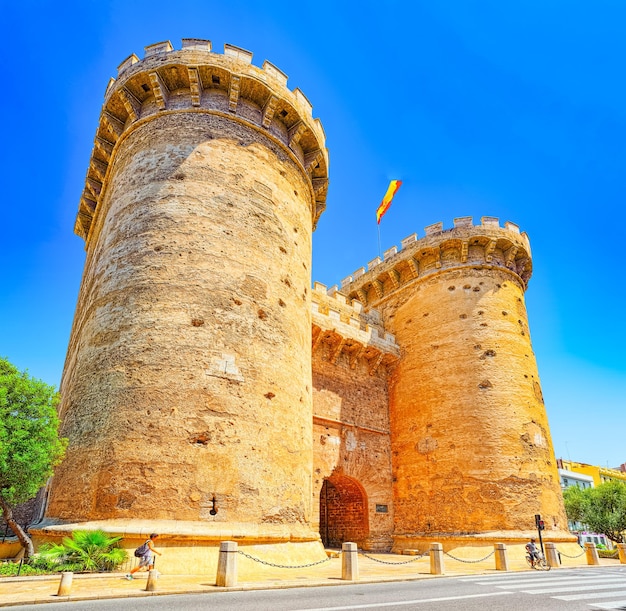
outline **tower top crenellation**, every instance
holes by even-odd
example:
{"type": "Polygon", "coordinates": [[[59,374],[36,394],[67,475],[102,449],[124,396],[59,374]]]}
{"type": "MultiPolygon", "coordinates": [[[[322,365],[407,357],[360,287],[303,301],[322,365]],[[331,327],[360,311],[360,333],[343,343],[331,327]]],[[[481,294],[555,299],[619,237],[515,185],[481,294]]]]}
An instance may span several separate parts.
{"type": "Polygon", "coordinates": [[[260,68],[252,64],[252,52],[226,43],[222,54],[212,52],[211,40],[188,38],[182,40],[182,49],[175,50],[169,40],[146,46],[143,60],[133,53],[119,65],[117,78],[109,79],[74,231],[88,241],[91,227],[107,184],[109,163],[115,152],[117,143],[137,126],[161,114],[176,112],[208,113],[229,118],[263,133],[284,149],[309,177],[313,227],[324,209],[328,184],[328,152],[325,145],[325,134],[320,121],[312,116],[312,105],[299,88],[291,90],[287,87],[288,75],[266,60],[260,68]]]}
{"type": "Polygon", "coordinates": [[[341,354],[345,353],[352,368],[356,365],[357,358],[364,357],[369,363],[369,371],[372,376],[381,364],[390,365],[396,363],[400,355],[400,349],[393,334],[385,330],[380,314],[376,309],[364,310],[362,304],[337,291],[335,286],[330,289],[315,281],[311,295],[311,301],[313,332],[313,352],[322,341],[332,346],[330,360],[335,364],[341,354]]]}
{"type": "Polygon", "coordinates": [[[466,266],[504,267],[514,274],[525,288],[532,273],[532,263],[529,238],[525,232],[520,232],[519,226],[507,220],[501,228],[498,217],[482,216],[480,224],[474,225],[472,217],[460,217],[454,219],[452,228],[444,229],[443,222],[434,223],[424,228],[425,237],[420,238],[414,233],[401,240],[400,247],[394,246],[384,251],[382,258],[378,256],[368,262],[367,267],[361,267],[341,281],[341,292],[360,301],[364,305],[373,301],[367,297],[371,290],[378,299],[415,279],[436,273],[443,269],[466,266]]]}

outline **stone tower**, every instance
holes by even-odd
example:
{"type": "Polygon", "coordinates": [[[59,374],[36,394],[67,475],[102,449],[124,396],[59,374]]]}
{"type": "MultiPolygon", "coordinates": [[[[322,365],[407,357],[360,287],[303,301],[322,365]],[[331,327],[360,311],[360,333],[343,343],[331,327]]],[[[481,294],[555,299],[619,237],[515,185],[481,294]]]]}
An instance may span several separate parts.
{"type": "Polygon", "coordinates": [[[255,68],[250,52],[226,44],[224,54],[212,53],[209,40],[185,39],[179,51],[166,42],[148,46],[143,60],[131,55],[108,85],[75,228],[85,240],[87,256],[62,382],[62,434],[70,439],[68,454],[52,480],[45,522],[31,531],[39,538],[56,538],[76,529],[101,529],[123,535],[127,548],[154,530],[169,549],[162,567],[169,572],[185,571],[190,560],[202,571],[215,570],[218,542],[232,538],[247,546],[264,545],[262,558],[292,565],[326,558],[320,540],[333,547],[351,539],[366,549],[424,549],[437,540],[447,547],[503,542],[519,543],[534,533],[534,514],[542,514],[550,541],[570,541],[523,297],[532,269],[529,239],[516,225],[485,216],[477,226],[467,217],[455,219],[453,229],[431,224],[421,240],[414,234],[330,290],[318,282],[311,288],[311,235],[326,203],[328,160],[323,129],[301,91],[287,89],[287,77],[270,63],[255,68]]]}
{"type": "Polygon", "coordinates": [[[56,532],[89,522],[132,536],[155,528],[173,539],[188,536],[214,544],[228,534],[248,542],[309,542],[320,549],[318,534],[311,529],[312,418],[310,273],[312,232],[325,205],[328,163],[324,132],[304,94],[287,89],[287,76],[267,61],[261,69],[251,64],[252,53],[226,44],[223,54],[212,53],[210,41],[185,38],[179,51],[168,42],[147,46],[143,61],[131,54],[107,87],[75,230],[86,242],[86,263],[61,388],[62,434],[70,439],[67,457],[54,476],[46,515],[49,523],[60,522],[56,532]]]}
{"type": "Polygon", "coordinates": [[[511,222],[500,228],[497,218],[483,217],[481,225],[473,226],[471,217],[455,219],[454,229],[444,230],[441,222],[426,228],[426,237],[417,241],[415,234],[402,241],[402,250],[390,249],[382,262],[378,258],[343,282],[343,293],[360,301],[366,310],[376,308],[381,314],[387,331],[394,334],[400,349],[400,358],[390,377],[389,412],[393,475],[394,549],[415,547],[420,539],[444,540],[469,533],[504,539],[525,537],[534,530],[534,514],[541,513],[549,528],[548,536],[567,536],[563,503],[537,368],[530,340],[524,294],[532,269],[529,239],[511,222]]]}

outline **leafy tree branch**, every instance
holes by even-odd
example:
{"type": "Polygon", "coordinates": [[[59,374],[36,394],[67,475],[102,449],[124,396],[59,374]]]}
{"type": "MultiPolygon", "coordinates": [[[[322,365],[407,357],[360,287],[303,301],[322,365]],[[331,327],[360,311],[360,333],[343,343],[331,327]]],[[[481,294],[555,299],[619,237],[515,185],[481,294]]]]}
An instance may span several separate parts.
{"type": "Polygon", "coordinates": [[[13,507],[34,497],[52,474],[55,466],[62,460],[68,440],[59,438],[58,434],[59,422],[56,408],[60,399],[55,388],[20,371],[5,358],[0,358],[0,512],[18,538],[28,558],[34,553],[33,545],[29,536],[13,517],[13,507]]]}

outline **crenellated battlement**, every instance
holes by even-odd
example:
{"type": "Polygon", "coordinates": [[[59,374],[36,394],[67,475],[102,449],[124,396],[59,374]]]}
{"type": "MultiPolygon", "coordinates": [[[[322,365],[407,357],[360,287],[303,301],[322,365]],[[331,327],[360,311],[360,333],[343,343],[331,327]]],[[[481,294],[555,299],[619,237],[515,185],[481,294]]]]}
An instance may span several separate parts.
{"type": "Polygon", "coordinates": [[[496,217],[482,217],[480,225],[474,225],[471,217],[454,218],[454,227],[445,230],[442,221],[425,227],[425,236],[419,239],[415,233],[403,239],[399,248],[395,246],[385,251],[382,258],[377,257],[368,263],[367,268],[362,267],[341,281],[341,288],[334,288],[365,305],[379,300],[414,280],[435,274],[445,269],[470,266],[499,267],[505,268],[517,277],[525,289],[532,273],[532,263],[529,238],[526,233],[520,231],[517,225],[506,220],[503,228],[496,217]]]}
{"type": "Polygon", "coordinates": [[[252,64],[252,52],[225,43],[223,54],[214,53],[209,40],[190,38],[182,40],[182,48],[176,51],[168,40],[145,47],[144,60],[133,53],[119,65],[117,78],[109,80],[75,226],[76,233],[87,240],[99,202],[106,187],[109,166],[118,142],[137,125],[163,113],[174,112],[202,112],[225,116],[263,132],[280,145],[299,163],[309,179],[314,227],[325,206],[328,178],[328,154],[325,144],[325,135],[320,121],[312,117],[312,105],[299,89],[289,90],[287,86],[288,75],[266,60],[260,68],[252,64]]]}
{"type": "Polygon", "coordinates": [[[355,368],[358,358],[366,358],[369,362],[369,371],[372,376],[382,362],[388,365],[396,362],[400,352],[394,335],[385,331],[378,311],[372,308],[366,313],[360,303],[347,297],[333,288],[329,291],[325,285],[315,281],[312,293],[313,354],[322,342],[332,345],[329,356],[331,362],[336,363],[342,353],[347,355],[351,367],[355,368]]]}

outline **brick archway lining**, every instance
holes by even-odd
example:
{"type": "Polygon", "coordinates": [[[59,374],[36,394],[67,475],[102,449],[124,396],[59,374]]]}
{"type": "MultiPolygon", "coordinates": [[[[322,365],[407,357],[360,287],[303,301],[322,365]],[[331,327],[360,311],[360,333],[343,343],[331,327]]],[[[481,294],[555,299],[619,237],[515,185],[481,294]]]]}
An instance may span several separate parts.
{"type": "Polygon", "coordinates": [[[361,485],[355,480],[346,476],[334,475],[324,480],[320,496],[320,533],[325,547],[341,547],[342,543],[347,541],[354,542],[360,545],[369,535],[369,530],[366,495],[361,485]]]}

